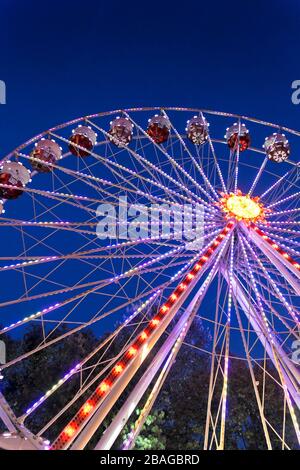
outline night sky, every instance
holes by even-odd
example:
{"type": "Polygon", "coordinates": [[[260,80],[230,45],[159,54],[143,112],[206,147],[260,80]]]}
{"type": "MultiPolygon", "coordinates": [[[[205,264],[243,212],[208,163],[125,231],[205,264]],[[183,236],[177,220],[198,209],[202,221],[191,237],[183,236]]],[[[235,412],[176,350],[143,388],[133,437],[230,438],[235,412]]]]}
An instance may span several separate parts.
{"type": "Polygon", "coordinates": [[[103,1],[32,1],[1,0],[1,47],[0,78],[7,83],[7,104],[0,107],[0,152],[2,156],[31,136],[58,123],[83,115],[121,107],[146,106],[193,106],[242,113],[299,128],[300,107],[291,103],[291,82],[300,78],[299,61],[300,39],[300,5],[297,0],[245,1],[215,2],[191,1],[187,2],[103,1]]]}

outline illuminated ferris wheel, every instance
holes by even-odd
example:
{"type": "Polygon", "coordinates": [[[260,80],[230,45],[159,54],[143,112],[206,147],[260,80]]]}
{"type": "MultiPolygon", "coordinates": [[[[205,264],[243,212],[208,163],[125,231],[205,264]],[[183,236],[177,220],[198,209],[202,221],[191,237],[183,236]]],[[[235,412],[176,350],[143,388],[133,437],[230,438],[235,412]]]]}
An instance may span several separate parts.
{"type": "Polygon", "coordinates": [[[29,140],[2,160],[0,173],[1,221],[1,285],[5,286],[0,301],[2,335],[22,338],[31,324],[40,329],[42,340],[18,351],[1,366],[0,417],[6,429],[0,437],[0,448],[11,449],[80,450],[93,443],[94,449],[111,449],[140,402],[144,405],[121,448],[131,450],[167,378],[172,372],[172,365],[196,317],[210,330],[210,342],[205,352],[209,359],[206,420],[201,424],[205,449],[226,449],[226,427],[229,414],[235,412],[228,405],[232,362],[244,361],[267,449],[273,449],[275,439],[283,449],[289,449],[300,443],[299,417],[300,405],[300,368],[296,351],[300,336],[299,311],[300,276],[299,141],[300,132],[251,118],[207,110],[180,108],[139,108],[100,113],[80,118],[55,127],[29,140]],[[94,331],[99,341],[77,364],[60,363],[56,382],[41,392],[32,384],[32,399],[20,415],[5,395],[5,377],[42,353],[45,368],[53,367],[50,351],[88,329],[94,331]],[[268,412],[268,385],[272,381],[280,399],[280,426],[271,422],[268,412]],[[201,208],[202,226],[194,228],[196,206],[201,208]],[[65,404],[59,408],[55,403],[58,394],[65,394],[65,404]],[[183,212],[189,221],[188,229],[182,232],[183,212]],[[104,432],[98,434],[104,421],[109,421],[104,432]],[[43,421],[44,409],[51,418],[43,421]],[[156,217],[148,218],[154,207],[156,217]],[[61,430],[52,438],[54,428],[61,430]]]}

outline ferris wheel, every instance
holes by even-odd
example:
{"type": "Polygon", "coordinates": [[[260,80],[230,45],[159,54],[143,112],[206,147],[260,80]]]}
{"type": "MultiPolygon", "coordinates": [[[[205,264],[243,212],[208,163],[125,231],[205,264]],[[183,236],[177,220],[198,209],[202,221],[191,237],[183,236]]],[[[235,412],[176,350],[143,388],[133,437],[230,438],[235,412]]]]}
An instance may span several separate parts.
{"type": "Polygon", "coordinates": [[[1,283],[4,287],[0,302],[1,335],[22,338],[31,324],[40,329],[41,341],[20,349],[0,367],[2,384],[12,370],[17,374],[21,365],[43,354],[44,368],[54,368],[49,351],[57,344],[62,347],[78,333],[90,329],[99,340],[77,364],[60,363],[57,380],[41,393],[32,383],[32,402],[26,404],[20,415],[7,398],[4,385],[0,397],[0,417],[6,429],[0,436],[0,447],[6,449],[82,450],[91,443],[94,449],[110,449],[128,422],[133,419],[135,409],[146,395],[141,411],[121,448],[131,450],[147,418],[195,319],[199,318],[209,330],[211,339],[205,353],[210,358],[206,418],[202,424],[205,449],[226,449],[226,427],[229,413],[233,412],[228,406],[232,362],[243,360],[253,392],[267,450],[273,448],[275,439],[284,450],[300,445],[300,368],[295,351],[300,339],[299,306],[300,280],[300,164],[298,157],[300,132],[253,118],[201,109],[152,107],[103,112],[73,120],[48,130],[24,143],[2,160],[0,169],[1,227],[2,240],[0,258],[1,283]],[[271,422],[268,413],[268,381],[274,382],[281,404],[279,426],[271,422]],[[59,408],[55,405],[58,394],[65,394],[65,404],[59,408]],[[46,423],[42,418],[45,408],[52,416],[46,423]],[[109,420],[105,432],[98,434],[103,422],[109,420]],[[77,384],[71,393],[70,383],[77,384]],[[53,428],[60,430],[54,438],[53,428]]]}

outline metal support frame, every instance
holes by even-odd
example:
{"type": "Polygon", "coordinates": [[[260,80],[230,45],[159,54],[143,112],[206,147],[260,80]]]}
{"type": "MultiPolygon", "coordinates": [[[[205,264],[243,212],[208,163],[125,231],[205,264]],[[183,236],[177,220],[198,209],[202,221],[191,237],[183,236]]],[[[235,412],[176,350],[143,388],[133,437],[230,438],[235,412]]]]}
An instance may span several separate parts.
{"type": "MultiPolygon", "coordinates": [[[[146,358],[172,320],[185,302],[191,294],[196,284],[199,279],[196,279],[185,292],[177,303],[170,310],[168,314],[160,323],[157,328],[144,344],[140,353],[135,357],[119,379],[110,390],[110,392],[104,401],[100,403],[97,409],[85,427],[74,441],[71,447],[72,450],[79,450],[83,449],[97,430],[107,415],[114,404],[120,396],[126,387],[146,358]]],[[[203,274],[211,264],[214,257],[213,255],[200,274],[203,274]]],[[[70,446],[70,442],[66,448],[70,446]]]]}
{"type": "Polygon", "coordinates": [[[187,327],[184,334],[186,334],[204,297],[211,282],[216,272],[215,271],[206,285],[204,290],[203,284],[180,318],[165,342],[158,352],[154,360],[149,366],[125,402],[112,422],[96,445],[95,450],[109,450],[122,429],[125,425],[140,400],[155,376],[163,364],[178,338],[183,328],[187,323],[187,327]]]}
{"type": "MultiPolygon", "coordinates": [[[[277,369],[277,366],[272,347],[261,327],[260,322],[257,316],[257,313],[252,303],[247,300],[246,296],[236,276],[234,276],[232,281],[233,287],[233,294],[249,321],[257,335],[258,338],[262,343],[266,350],[269,357],[277,369]]],[[[300,374],[295,366],[286,353],[279,344],[277,340],[274,337],[274,348],[276,349],[278,357],[282,366],[282,371],[284,379],[287,385],[287,388],[295,403],[300,411],[300,374]]],[[[224,273],[225,280],[228,280],[226,273],[224,273]]]]}

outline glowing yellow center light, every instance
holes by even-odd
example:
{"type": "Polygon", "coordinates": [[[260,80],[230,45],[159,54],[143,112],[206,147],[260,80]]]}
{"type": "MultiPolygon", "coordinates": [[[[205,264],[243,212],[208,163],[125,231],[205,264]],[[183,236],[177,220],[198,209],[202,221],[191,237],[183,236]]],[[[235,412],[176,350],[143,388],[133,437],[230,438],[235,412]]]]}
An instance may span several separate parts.
{"type": "Polygon", "coordinates": [[[229,211],[237,217],[243,219],[249,219],[247,220],[253,219],[259,217],[261,210],[260,205],[248,196],[233,195],[228,198],[227,203],[227,207],[229,211]]]}
{"type": "Polygon", "coordinates": [[[238,190],[236,194],[232,193],[228,194],[222,194],[222,198],[219,205],[225,213],[227,218],[234,218],[238,220],[243,220],[247,222],[251,221],[255,222],[256,221],[265,219],[266,212],[270,212],[259,202],[258,196],[253,198],[248,195],[241,194],[243,193],[238,190]]]}

